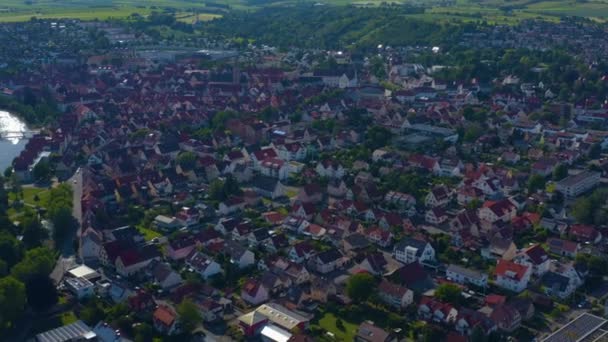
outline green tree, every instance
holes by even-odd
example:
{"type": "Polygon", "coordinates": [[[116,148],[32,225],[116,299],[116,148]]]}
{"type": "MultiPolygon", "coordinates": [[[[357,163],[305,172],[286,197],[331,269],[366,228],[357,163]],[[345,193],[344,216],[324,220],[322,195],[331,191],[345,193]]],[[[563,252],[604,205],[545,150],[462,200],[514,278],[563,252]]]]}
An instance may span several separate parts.
{"type": "Polygon", "coordinates": [[[235,195],[240,195],[242,192],[240,187],[235,177],[230,174],[228,175],[227,175],[225,180],[223,184],[223,189],[224,195],[225,197],[229,197],[235,195]]]}
{"type": "Polygon", "coordinates": [[[182,328],[187,332],[191,332],[202,322],[202,318],[198,308],[192,301],[188,299],[184,299],[177,307],[177,313],[178,313],[182,328]]]}
{"type": "Polygon", "coordinates": [[[57,243],[58,242],[62,241],[77,229],[77,222],[72,215],[72,209],[68,207],[61,207],[56,210],[52,215],[51,219],[53,226],[53,237],[57,243]]]}
{"type": "Polygon", "coordinates": [[[0,259],[0,278],[7,276],[9,274],[9,270],[8,265],[4,260],[0,259]]]}
{"type": "Polygon", "coordinates": [[[366,136],[365,143],[368,148],[372,150],[388,145],[392,139],[392,133],[387,129],[383,127],[378,126],[374,126],[367,131],[366,136]]]}
{"type": "Polygon", "coordinates": [[[0,279],[0,309],[0,327],[5,327],[10,326],[13,321],[21,316],[24,312],[26,301],[26,296],[25,285],[13,277],[9,276],[0,279]]]}
{"type": "Polygon", "coordinates": [[[49,163],[46,159],[39,161],[34,167],[33,170],[33,176],[36,181],[40,181],[45,182],[49,181],[52,176],[52,171],[51,167],[49,163]]]}
{"type": "Polygon", "coordinates": [[[211,125],[214,130],[224,130],[226,127],[226,123],[231,119],[237,117],[237,113],[232,111],[220,111],[214,115],[211,121],[211,125]]]}
{"type": "Polygon", "coordinates": [[[374,277],[368,273],[359,273],[352,276],[348,279],[346,288],[347,294],[354,302],[359,303],[365,302],[373,293],[376,283],[374,277]]]}
{"type": "Polygon", "coordinates": [[[423,336],[422,340],[425,342],[431,342],[440,341],[444,340],[445,335],[445,331],[439,327],[432,324],[426,324],[422,330],[422,334],[423,336]]]}
{"type": "Polygon", "coordinates": [[[42,227],[42,226],[36,217],[27,217],[22,224],[23,228],[23,237],[22,241],[28,249],[41,246],[43,241],[48,237],[48,233],[46,229],[42,227]]]}
{"type": "Polygon", "coordinates": [[[183,170],[193,170],[196,165],[197,156],[192,152],[186,151],[187,152],[182,152],[177,158],[177,162],[183,170]]]}
{"type": "Polygon", "coordinates": [[[472,330],[471,334],[470,339],[471,342],[483,342],[487,341],[487,337],[485,334],[485,333],[481,327],[477,326],[472,330]]]}
{"type": "Polygon", "coordinates": [[[7,232],[0,232],[0,259],[6,263],[9,268],[18,263],[21,259],[23,255],[23,248],[20,242],[12,235],[7,232]]]}
{"type": "Polygon", "coordinates": [[[589,157],[593,159],[596,159],[600,157],[602,150],[601,145],[598,143],[596,143],[592,145],[589,151],[589,157]]]}
{"type": "Polygon", "coordinates": [[[531,176],[528,180],[527,187],[529,193],[532,193],[537,191],[538,190],[544,189],[546,181],[544,177],[536,174],[531,176]]]}
{"type": "Polygon", "coordinates": [[[224,192],[224,183],[223,181],[219,179],[215,179],[210,183],[209,190],[209,197],[214,200],[218,201],[222,201],[226,199],[224,192]]]}
{"type": "Polygon", "coordinates": [[[477,209],[481,207],[483,203],[480,199],[476,198],[475,198],[472,200],[466,205],[467,209],[477,209]]]}
{"type": "Polygon", "coordinates": [[[102,301],[94,297],[91,298],[85,303],[83,308],[80,313],[80,318],[86,323],[91,325],[95,324],[106,317],[103,306],[102,301]]]}
{"type": "Polygon", "coordinates": [[[553,174],[552,176],[554,181],[558,181],[563,179],[568,176],[568,168],[566,165],[566,164],[561,163],[554,169],[553,174]]]}
{"type": "Polygon", "coordinates": [[[454,304],[458,304],[462,298],[461,295],[462,291],[461,288],[454,284],[445,283],[438,286],[435,291],[435,297],[442,301],[454,304]]]}
{"type": "Polygon", "coordinates": [[[464,132],[463,139],[464,141],[469,142],[473,142],[477,140],[483,133],[483,128],[477,123],[472,123],[468,125],[467,126],[464,132]]]}
{"type": "Polygon", "coordinates": [[[33,308],[39,310],[47,309],[56,304],[58,300],[58,293],[55,285],[48,275],[37,274],[28,279],[25,284],[26,285],[27,303],[33,308]]]}
{"type": "Polygon", "coordinates": [[[3,173],[5,178],[10,178],[13,172],[13,170],[12,166],[7,167],[4,171],[4,173],[3,173]]]}
{"type": "Polygon", "coordinates": [[[35,276],[40,275],[48,276],[53,269],[56,261],[53,251],[44,247],[39,247],[27,251],[24,258],[12,268],[11,273],[14,277],[24,282],[26,282],[35,276]]]}
{"type": "Polygon", "coordinates": [[[138,324],[134,329],[135,338],[135,342],[145,342],[152,341],[154,336],[155,332],[154,328],[149,324],[144,322],[145,323],[138,324]]]}

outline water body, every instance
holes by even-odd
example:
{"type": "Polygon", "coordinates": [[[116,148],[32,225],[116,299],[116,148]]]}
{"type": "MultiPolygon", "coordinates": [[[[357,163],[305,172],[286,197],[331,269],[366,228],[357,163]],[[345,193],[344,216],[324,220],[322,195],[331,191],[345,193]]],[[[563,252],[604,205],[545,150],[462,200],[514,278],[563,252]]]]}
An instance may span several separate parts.
{"type": "Polygon", "coordinates": [[[16,116],[6,111],[0,110],[0,173],[4,171],[7,167],[11,165],[14,158],[18,156],[25,147],[27,140],[25,136],[29,131],[26,124],[16,116]]]}

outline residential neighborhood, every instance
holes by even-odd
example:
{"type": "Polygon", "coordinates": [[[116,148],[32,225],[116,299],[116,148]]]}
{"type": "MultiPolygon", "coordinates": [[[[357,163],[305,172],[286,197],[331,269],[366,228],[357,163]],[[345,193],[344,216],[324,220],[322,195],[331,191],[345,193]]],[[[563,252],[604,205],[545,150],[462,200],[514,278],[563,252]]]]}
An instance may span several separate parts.
{"type": "MultiPolygon", "coordinates": [[[[69,315],[73,320],[43,329],[18,317],[10,318],[18,340],[71,341],[89,335],[100,341],[204,340],[331,341],[541,341],[578,316],[602,320],[606,313],[608,264],[606,232],[608,109],[606,99],[581,90],[584,98],[559,92],[565,80],[545,78],[531,71],[520,77],[505,58],[495,78],[483,80],[476,77],[445,78],[463,66],[418,62],[416,55],[438,53],[418,47],[381,47],[367,54],[331,50],[279,49],[253,43],[240,48],[220,41],[207,42],[214,54],[177,45],[165,49],[145,33],[114,23],[40,19],[23,23],[0,25],[0,41],[14,37],[21,47],[31,31],[41,34],[21,56],[12,47],[0,53],[0,62],[14,61],[17,72],[1,69],[0,87],[7,104],[32,102],[37,110],[52,103],[58,108],[43,119],[4,174],[5,214],[20,249],[19,257],[0,253],[0,274],[26,283],[29,302],[34,277],[21,270],[41,257],[30,251],[52,250],[52,286],[58,300],[43,310],[25,313],[33,321],[69,315]],[[36,240],[27,229],[30,218],[52,228],[36,240]],[[70,219],[61,220],[57,203],[65,205],[70,219]],[[120,32],[130,41],[109,43],[120,32]],[[71,223],[74,231],[56,233],[71,223]],[[66,192],[46,199],[44,193],[66,192]]],[[[499,26],[462,37],[462,46],[490,45],[506,49],[526,46],[539,54],[565,35],[578,42],[580,63],[587,63],[600,87],[608,89],[608,69],[594,58],[608,47],[605,31],[566,22],[552,24],[530,20],[516,28],[499,26]]],[[[584,77],[576,75],[574,87],[585,89],[584,77]]],[[[538,69],[554,68],[538,56],[538,69]]],[[[5,109],[20,115],[16,106],[5,109]]]]}

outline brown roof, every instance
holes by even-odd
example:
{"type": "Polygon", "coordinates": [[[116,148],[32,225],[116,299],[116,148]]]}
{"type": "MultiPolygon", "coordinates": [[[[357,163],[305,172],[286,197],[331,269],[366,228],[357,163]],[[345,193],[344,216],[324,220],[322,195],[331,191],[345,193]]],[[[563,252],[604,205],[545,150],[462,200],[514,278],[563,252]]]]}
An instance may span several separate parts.
{"type": "Polygon", "coordinates": [[[159,306],[155,311],[153,315],[154,319],[159,322],[166,326],[172,326],[176,319],[176,315],[173,311],[173,310],[166,306],[159,306]]]}

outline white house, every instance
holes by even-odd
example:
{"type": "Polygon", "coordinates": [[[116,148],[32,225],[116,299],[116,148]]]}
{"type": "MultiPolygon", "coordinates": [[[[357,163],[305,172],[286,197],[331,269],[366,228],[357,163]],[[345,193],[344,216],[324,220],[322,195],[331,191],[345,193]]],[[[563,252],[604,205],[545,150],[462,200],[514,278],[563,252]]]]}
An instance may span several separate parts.
{"type": "Polygon", "coordinates": [[[498,261],[495,271],[496,275],[495,282],[497,286],[517,293],[521,292],[527,288],[532,272],[532,268],[526,265],[518,264],[514,262],[502,259],[498,261]]]}
{"type": "Polygon", "coordinates": [[[545,273],[548,272],[551,264],[551,260],[546,252],[540,244],[537,244],[522,250],[515,256],[513,260],[514,262],[532,267],[533,275],[540,277],[545,273]]]}
{"type": "Polygon", "coordinates": [[[224,246],[223,253],[230,257],[230,261],[241,269],[254,265],[255,261],[255,256],[253,252],[236,242],[231,240],[227,240],[224,246]]]}
{"type": "Polygon", "coordinates": [[[156,261],[153,261],[149,266],[148,273],[154,283],[158,285],[163,289],[167,290],[175,287],[181,284],[183,281],[181,277],[177,272],[173,270],[169,264],[156,261]]]}
{"type": "Polygon", "coordinates": [[[258,305],[269,300],[269,292],[266,288],[262,283],[262,282],[254,279],[250,279],[244,283],[241,289],[241,298],[246,302],[252,305],[258,305]]]}
{"type": "Polygon", "coordinates": [[[327,160],[320,161],[317,165],[315,169],[318,174],[322,177],[337,179],[344,177],[345,172],[344,168],[340,164],[335,161],[326,159],[327,160]]]}
{"type": "Polygon", "coordinates": [[[337,249],[331,249],[320,253],[315,256],[314,260],[314,264],[317,272],[324,274],[331,272],[337,269],[343,265],[345,261],[343,256],[341,252],[337,249]]]}
{"type": "Polygon", "coordinates": [[[399,309],[403,309],[412,304],[414,300],[413,291],[402,286],[390,282],[386,280],[382,280],[382,281],[378,286],[378,294],[381,300],[387,304],[395,308],[399,309]]]}
{"type": "Polygon", "coordinates": [[[188,266],[195,272],[205,279],[207,279],[215,275],[223,272],[220,265],[206,256],[201,253],[197,251],[193,251],[185,260],[187,266],[188,266]]]}
{"type": "Polygon", "coordinates": [[[452,264],[447,267],[446,273],[446,277],[451,280],[458,283],[463,284],[472,284],[479,287],[487,287],[488,275],[484,273],[471,269],[459,266],[459,265],[452,264]]]}
{"type": "Polygon", "coordinates": [[[444,185],[440,185],[435,187],[429,192],[425,198],[425,205],[428,207],[436,207],[446,205],[451,200],[452,192],[444,185]]]}
{"type": "Polygon", "coordinates": [[[76,296],[79,300],[88,297],[92,296],[94,293],[95,285],[85,278],[66,278],[64,282],[66,288],[76,296]]]}
{"type": "Polygon", "coordinates": [[[280,180],[284,180],[288,178],[289,174],[289,165],[284,161],[280,159],[276,158],[270,158],[260,162],[258,169],[260,173],[266,176],[277,178],[280,180]]]}
{"type": "Polygon", "coordinates": [[[405,238],[394,246],[393,253],[395,259],[406,264],[414,262],[424,263],[435,262],[435,250],[429,243],[421,240],[410,238],[405,238]]]}

